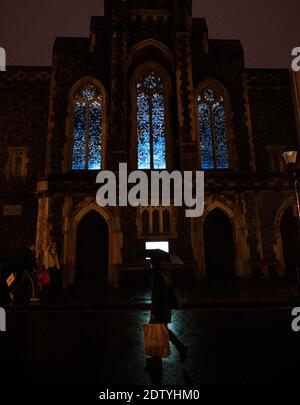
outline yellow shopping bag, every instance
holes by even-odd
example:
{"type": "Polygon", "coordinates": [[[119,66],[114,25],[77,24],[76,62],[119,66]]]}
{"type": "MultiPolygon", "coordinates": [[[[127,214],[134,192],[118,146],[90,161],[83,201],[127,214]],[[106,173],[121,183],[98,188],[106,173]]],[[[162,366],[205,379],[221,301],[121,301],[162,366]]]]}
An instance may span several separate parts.
{"type": "Polygon", "coordinates": [[[144,344],[144,348],[145,354],[152,356],[164,358],[162,357],[169,357],[170,355],[169,335],[165,324],[149,323],[151,324],[144,325],[143,328],[144,344]]]}

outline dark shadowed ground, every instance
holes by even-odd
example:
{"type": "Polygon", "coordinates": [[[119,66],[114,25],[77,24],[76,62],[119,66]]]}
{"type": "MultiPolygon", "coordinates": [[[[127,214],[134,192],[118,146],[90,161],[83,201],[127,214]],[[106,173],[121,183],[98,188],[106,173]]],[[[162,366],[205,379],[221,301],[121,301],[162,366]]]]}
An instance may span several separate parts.
{"type": "MultiPolygon", "coordinates": [[[[77,311],[70,309],[49,309],[47,310],[15,310],[8,313],[7,332],[0,334],[0,344],[2,382],[59,383],[94,383],[106,385],[121,384],[150,384],[154,382],[144,370],[143,342],[140,328],[148,319],[148,310],[95,310],[77,311]]],[[[276,307],[278,308],[242,309],[190,309],[183,312],[175,310],[172,328],[177,334],[190,348],[189,360],[182,366],[176,353],[173,349],[171,357],[164,361],[164,368],[160,379],[154,383],[169,384],[179,384],[268,383],[298,383],[300,359],[300,333],[291,332],[291,308],[276,307]]]]}

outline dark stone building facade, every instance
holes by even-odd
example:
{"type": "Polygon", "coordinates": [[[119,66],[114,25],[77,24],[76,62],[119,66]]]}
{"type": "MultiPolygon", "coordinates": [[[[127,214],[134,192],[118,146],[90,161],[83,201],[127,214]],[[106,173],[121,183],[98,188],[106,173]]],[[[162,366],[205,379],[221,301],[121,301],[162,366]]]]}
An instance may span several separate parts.
{"type": "MultiPolygon", "coordinates": [[[[244,64],[243,50],[239,41],[209,39],[205,19],[192,18],[191,0],[134,1],[105,1],[105,16],[91,18],[90,38],[56,38],[53,50],[53,65],[48,68],[32,68],[12,67],[0,74],[0,228],[0,249],[5,252],[21,247],[25,240],[35,241],[38,261],[43,262],[43,253],[50,239],[56,239],[66,284],[81,282],[119,284],[121,273],[132,269],[131,253],[143,248],[146,241],[169,241],[171,252],[180,257],[185,264],[181,267],[191,269],[199,280],[212,279],[284,276],[294,271],[297,259],[297,243],[296,220],[293,214],[293,193],[281,157],[283,151],[299,149],[291,76],[288,70],[247,69],[244,64]],[[203,217],[185,219],[184,208],[111,207],[101,208],[96,204],[96,170],[89,170],[88,161],[80,170],[74,169],[74,110],[79,90],[91,85],[99,91],[101,103],[101,168],[117,172],[119,163],[128,162],[130,170],[137,169],[137,129],[138,125],[137,86],[139,78],[148,73],[157,75],[164,84],[164,123],[167,170],[205,170],[205,208],[203,217]],[[210,105],[212,109],[223,106],[225,128],[219,134],[226,134],[226,165],[205,166],[203,123],[199,118],[203,97],[220,97],[210,105]]],[[[218,135],[218,124],[215,120],[211,131],[218,135]]],[[[214,159],[221,149],[213,143],[214,159]]]]}

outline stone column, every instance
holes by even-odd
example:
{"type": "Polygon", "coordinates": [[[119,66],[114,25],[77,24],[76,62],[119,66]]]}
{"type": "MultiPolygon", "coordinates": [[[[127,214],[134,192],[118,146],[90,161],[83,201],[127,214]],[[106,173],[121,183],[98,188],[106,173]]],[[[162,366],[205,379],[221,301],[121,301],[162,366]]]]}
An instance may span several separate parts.
{"type": "Polygon", "coordinates": [[[49,221],[50,201],[49,197],[45,194],[48,188],[48,181],[39,181],[37,188],[37,192],[40,193],[38,197],[38,215],[37,219],[36,242],[36,257],[38,265],[40,266],[43,264],[44,250],[45,252],[47,242],[49,238],[49,221]]]}
{"type": "Polygon", "coordinates": [[[177,94],[179,138],[181,157],[181,166],[182,170],[189,170],[196,169],[195,164],[198,160],[197,146],[195,138],[196,133],[195,130],[196,127],[194,111],[194,95],[191,50],[191,36],[192,22],[191,5],[189,1],[182,1],[178,0],[173,3],[174,23],[175,50],[176,64],[176,80],[177,94]]]}
{"type": "Polygon", "coordinates": [[[260,221],[257,197],[255,193],[251,191],[246,191],[243,196],[245,204],[245,221],[247,236],[247,243],[249,251],[249,259],[250,269],[252,277],[267,276],[263,261],[263,245],[261,233],[262,225],[260,221]]]}
{"type": "Polygon", "coordinates": [[[61,260],[61,264],[64,269],[63,280],[66,285],[69,278],[70,268],[72,264],[72,261],[70,257],[72,253],[70,247],[71,217],[73,210],[73,201],[72,197],[64,197],[63,214],[63,246],[61,260]]]}
{"type": "Polygon", "coordinates": [[[125,1],[114,1],[111,6],[112,8],[111,35],[111,106],[110,129],[109,169],[117,170],[119,162],[126,162],[127,160],[127,67],[126,63],[127,51],[127,6],[125,1]]]}

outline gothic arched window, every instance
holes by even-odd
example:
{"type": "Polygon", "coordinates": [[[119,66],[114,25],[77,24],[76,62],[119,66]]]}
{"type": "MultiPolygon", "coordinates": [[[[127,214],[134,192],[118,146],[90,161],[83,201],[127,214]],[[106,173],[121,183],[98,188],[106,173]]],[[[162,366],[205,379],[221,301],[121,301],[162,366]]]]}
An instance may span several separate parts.
{"type": "Polygon", "coordinates": [[[224,99],[222,95],[217,93],[213,88],[207,88],[197,96],[197,111],[200,134],[200,152],[202,169],[229,169],[228,137],[226,123],[226,116],[225,112],[224,99]]]}
{"type": "Polygon", "coordinates": [[[73,98],[73,138],[72,161],[72,170],[100,170],[102,166],[103,127],[103,96],[98,88],[94,85],[90,83],[80,87],[73,98]]]}
{"type": "Polygon", "coordinates": [[[137,151],[138,169],[166,169],[167,165],[166,138],[166,113],[165,109],[166,101],[164,84],[160,76],[152,71],[142,74],[136,82],[136,86],[137,136],[137,151]]]}

